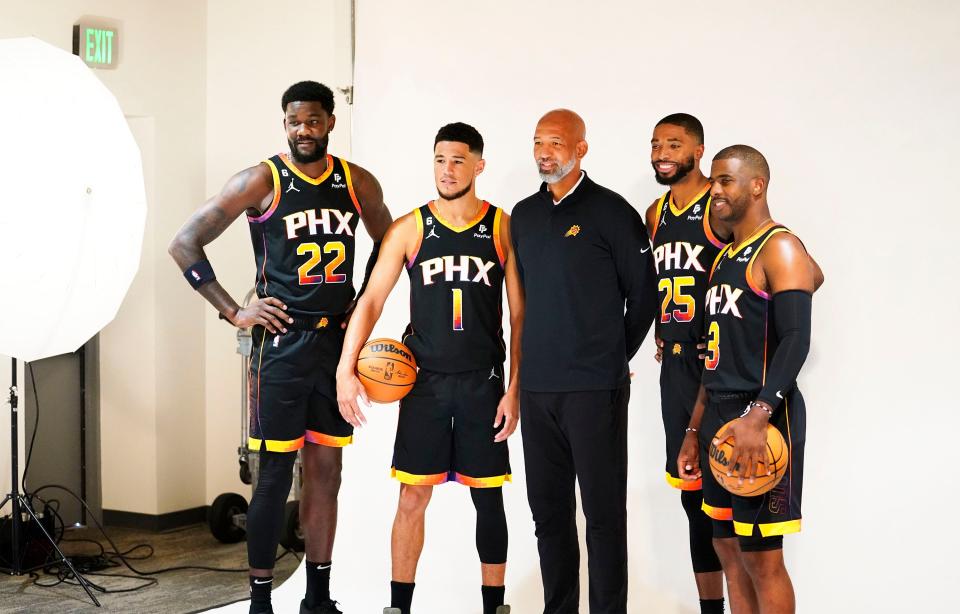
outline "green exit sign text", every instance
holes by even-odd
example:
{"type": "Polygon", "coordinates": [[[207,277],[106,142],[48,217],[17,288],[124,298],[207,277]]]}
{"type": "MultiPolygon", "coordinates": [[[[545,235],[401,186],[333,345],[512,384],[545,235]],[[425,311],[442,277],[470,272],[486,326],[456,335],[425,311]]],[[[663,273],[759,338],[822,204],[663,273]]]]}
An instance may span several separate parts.
{"type": "Polygon", "coordinates": [[[73,26],[73,53],[81,58],[87,65],[97,68],[115,68],[118,61],[118,30],[114,28],[90,24],[81,23],[73,26]]]}

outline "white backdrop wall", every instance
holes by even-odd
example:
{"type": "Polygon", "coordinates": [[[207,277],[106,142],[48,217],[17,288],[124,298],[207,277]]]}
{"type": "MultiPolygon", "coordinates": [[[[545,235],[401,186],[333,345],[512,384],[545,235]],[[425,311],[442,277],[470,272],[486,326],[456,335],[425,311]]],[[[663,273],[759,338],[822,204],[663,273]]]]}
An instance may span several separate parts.
{"type": "MultiPolygon", "coordinates": [[[[948,562],[959,543],[950,519],[956,503],[952,442],[934,439],[957,429],[956,405],[941,388],[955,371],[957,289],[951,281],[958,261],[947,233],[960,218],[952,206],[960,92],[955,63],[960,54],[960,10],[954,2],[836,2],[776,3],[537,2],[464,4],[417,0],[400,3],[359,0],[353,158],[379,176],[395,217],[434,196],[431,161],[433,135],[444,122],[465,121],[478,127],[487,141],[487,169],[478,182],[480,195],[507,208],[539,186],[530,145],[534,126],[543,111],[564,105],[586,118],[590,148],[584,166],[595,180],[623,194],[641,212],[660,192],[649,165],[649,140],[655,120],[673,111],[693,112],[706,125],[706,173],[717,149],[741,141],[764,151],[773,166],[770,199],[773,215],[798,233],[826,271],[827,283],[815,298],[813,350],[800,380],[807,399],[809,419],[803,534],[786,538],[786,552],[803,612],[948,611],[958,574],[948,562]]],[[[655,365],[649,340],[634,360],[630,426],[630,612],[697,612],[679,497],[663,483],[663,446],[655,365]]],[[[389,534],[398,487],[387,478],[396,416],[393,407],[377,407],[347,454],[334,594],[355,611],[374,611],[388,600],[389,534]]],[[[452,484],[438,489],[428,514],[427,537],[415,602],[420,612],[479,612],[479,578],[473,541],[473,513],[466,490],[452,484]]],[[[524,493],[523,463],[519,435],[510,441],[516,483],[505,487],[511,542],[507,583],[509,600],[523,614],[542,606],[533,528],[524,493]]],[[[399,336],[407,318],[407,283],[403,278],[374,334],[399,336]]]]}

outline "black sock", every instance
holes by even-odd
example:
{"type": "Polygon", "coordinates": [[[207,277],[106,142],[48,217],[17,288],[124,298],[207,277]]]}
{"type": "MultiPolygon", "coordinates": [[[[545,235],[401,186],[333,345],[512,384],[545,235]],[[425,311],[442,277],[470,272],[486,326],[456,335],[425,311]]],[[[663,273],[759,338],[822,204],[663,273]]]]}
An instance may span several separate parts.
{"type": "Polygon", "coordinates": [[[251,602],[250,613],[259,612],[269,612],[271,607],[271,593],[273,577],[259,577],[251,575],[249,577],[251,602]]]}
{"type": "Polygon", "coordinates": [[[305,599],[307,607],[312,608],[330,599],[329,585],[332,562],[319,563],[308,561],[306,563],[307,581],[305,599]]]}
{"type": "Polygon", "coordinates": [[[408,583],[391,581],[391,607],[398,608],[401,610],[401,614],[410,614],[410,610],[411,606],[415,583],[408,583]]]}
{"type": "Polygon", "coordinates": [[[483,603],[483,614],[495,614],[497,607],[504,604],[505,590],[505,586],[491,586],[483,585],[481,588],[483,603]]]}
{"type": "Polygon", "coordinates": [[[724,599],[722,598],[716,599],[700,600],[700,608],[701,614],[724,614],[724,599]]]}

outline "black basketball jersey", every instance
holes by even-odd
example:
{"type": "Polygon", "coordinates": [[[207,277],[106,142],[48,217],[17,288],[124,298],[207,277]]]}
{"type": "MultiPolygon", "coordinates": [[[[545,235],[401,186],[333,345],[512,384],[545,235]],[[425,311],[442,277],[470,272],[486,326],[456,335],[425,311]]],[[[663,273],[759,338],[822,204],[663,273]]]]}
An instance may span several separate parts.
{"type": "Polygon", "coordinates": [[[657,335],[666,342],[697,343],[703,335],[703,299],[706,294],[710,267],[725,244],[713,234],[710,224],[710,183],[681,210],[672,199],[672,191],[665,192],[657,204],[657,225],[651,232],[660,298],[660,310],[656,323],[657,335]]]}
{"type": "Polygon", "coordinates": [[[465,226],[457,227],[444,220],[433,202],[414,210],[419,234],[418,248],[407,263],[411,296],[411,321],[403,341],[413,353],[419,366],[428,370],[449,373],[492,368],[504,363],[505,353],[502,325],[502,298],[504,253],[500,241],[501,210],[484,201],[476,218],[465,226]]]}
{"type": "Polygon", "coordinates": [[[748,392],[759,391],[765,383],[766,370],[779,342],[773,322],[773,305],[770,295],[757,286],[752,277],[752,268],[757,257],[770,237],[776,234],[790,231],[780,224],[760,230],[733,251],[730,244],[720,252],[712,269],[706,300],[707,344],[703,382],[706,389],[713,392],[748,392]]]}
{"type": "Polygon", "coordinates": [[[273,174],[274,196],[271,207],[260,216],[248,216],[257,269],[255,286],[258,297],[274,297],[283,300],[292,316],[341,315],[354,297],[353,276],[355,245],[355,231],[359,222],[361,207],[353,188],[349,164],[344,160],[327,154],[327,170],[318,178],[309,177],[296,167],[287,154],[279,154],[265,161],[273,174]]]}

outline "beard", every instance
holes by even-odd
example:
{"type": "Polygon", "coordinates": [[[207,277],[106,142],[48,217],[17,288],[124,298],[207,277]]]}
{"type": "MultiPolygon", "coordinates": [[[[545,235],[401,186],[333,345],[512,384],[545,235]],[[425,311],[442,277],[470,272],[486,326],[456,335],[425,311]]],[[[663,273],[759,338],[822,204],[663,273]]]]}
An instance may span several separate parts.
{"type": "Polygon", "coordinates": [[[454,193],[450,194],[446,194],[438,187],[437,189],[439,197],[444,200],[451,201],[456,200],[460,198],[470,192],[473,186],[473,180],[464,188],[454,193]]]}
{"type": "Polygon", "coordinates": [[[539,164],[538,166],[538,170],[541,180],[549,184],[557,183],[570,174],[576,163],[576,158],[574,157],[569,160],[567,164],[563,165],[558,165],[558,168],[552,173],[546,173],[542,171],[539,171],[539,164]]]}
{"type": "Polygon", "coordinates": [[[295,141],[287,139],[292,158],[295,162],[307,164],[319,161],[325,157],[328,144],[329,136],[325,136],[321,139],[301,138],[299,142],[310,141],[315,143],[314,153],[310,154],[301,154],[297,149],[295,141]]]}
{"type": "Polygon", "coordinates": [[[664,177],[657,171],[656,162],[651,162],[655,172],[655,178],[658,183],[662,185],[672,185],[678,182],[688,175],[694,168],[695,164],[694,157],[691,155],[688,159],[681,163],[677,163],[677,168],[674,174],[669,177],[664,177]]]}

